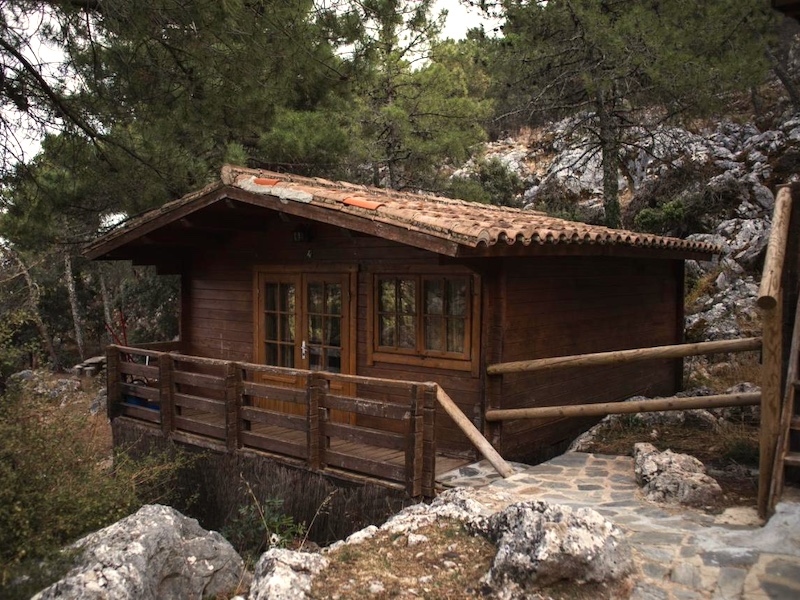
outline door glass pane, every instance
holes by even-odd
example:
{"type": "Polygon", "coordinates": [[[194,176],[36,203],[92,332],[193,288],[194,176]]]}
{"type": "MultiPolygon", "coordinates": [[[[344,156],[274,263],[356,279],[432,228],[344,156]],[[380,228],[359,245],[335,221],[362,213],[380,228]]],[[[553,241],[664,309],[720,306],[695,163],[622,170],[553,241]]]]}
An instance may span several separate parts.
{"type": "Polygon", "coordinates": [[[282,361],[280,366],[287,367],[295,367],[294,358],[294,346],[292,345],[285,344],[281,346],[282,350],[282,361]]]}
{"type": "Polygon", "coordinates": [[[294,313],[290,313],[282,316],[282,322],[281,340],[285,342],[289,342],[293,343],[295,340],[295,317],[294,313]]]}
{"type": "Polygon", "coordinates": [[[323,307],[323,283],[309,283],[307,287],[307,304],[309,313],[315,313],[319,314],[324,312],[323,307]]]}
{"type": "Polygon", "coordinates": [[[278,295],[278,284],[272,283],[267,283],[265,287],[265,309],[268,311],[276,311],[277,309],[278,303],[277,299],[278,295]]]}
{"type": "Polygon", "coordinates": [[[296,291],[294,283],[265,282],[264,287],[265,297],[263,331],[265,346],[264,360],[266,364],[287,367],[294,366],[295,310],[296,291]]]}
{"type": "Polygon", "coordinates": [[[266,364],[271,365],[278,365],[278,344],[270,343],[266,343],[265,360],[266,364]]]}
{"type": "Polygon", "coordinates": [[[326,289],[326,303],[327,313],[331,315],[341,315],[342,311],[342,290],[340,284],[329,284],[326,289]]]}
{"type": "Polygon", "coordinates": [[[309,346],[308,350],[309,370],[316,371],[322,370],[322,348],[315,346],[309,346]]]}
{"type": "Polygon", "coordinates": [[[309,315],[308,320],[309,325],[308,338],[310,343],[319,344],[323,343],[323,316],[319,315],[309,315]]]}
{"type": "Polygon", "coordinates": [[[265,336],[266,340],[273,341],[278,340],[278,315],[268,313],[265,317],[265,336]]]}
{"type": "Polygon", "coordinates": [[[324,342],[326,345],[340,347],[341,345],[341,317],[328,317],[328,321],[326,331],[326,336],[324,342]]]}
{"type": "Polygon", "coordinates": [[[281,312],[294,312],[295,308],[295,288],[293,284],[280,284],[281,299],[280,308],[281,312]]]}
{"type": "Polygon", "coordinates": [[[427,317],[425,320],[425,334],[426,348],[427,350],[444,351],[444,319],[441,317],[427,317]]]}

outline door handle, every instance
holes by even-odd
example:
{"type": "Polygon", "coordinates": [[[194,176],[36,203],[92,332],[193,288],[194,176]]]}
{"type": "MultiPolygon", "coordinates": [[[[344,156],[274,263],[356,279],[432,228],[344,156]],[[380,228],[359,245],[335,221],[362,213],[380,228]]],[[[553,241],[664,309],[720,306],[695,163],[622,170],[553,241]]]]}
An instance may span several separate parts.
{"type": "Polygon", "coordinates": [[[303,340],[301,344],[301,357],[303,360],[307,359],[308,353],[308,348],[307,344],[305,340],[303,340]]]}

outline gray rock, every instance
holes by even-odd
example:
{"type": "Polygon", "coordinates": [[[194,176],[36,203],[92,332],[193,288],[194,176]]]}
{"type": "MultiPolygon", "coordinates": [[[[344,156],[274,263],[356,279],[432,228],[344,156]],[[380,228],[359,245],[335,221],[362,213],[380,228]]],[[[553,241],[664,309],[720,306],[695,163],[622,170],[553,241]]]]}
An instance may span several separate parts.
{"type": "Polygon", "coordinates": [[[34,379],[35,373],[31,370],[24,370],[19,372],[11,374],[8,378],[9,381],[17,380],[22,381],[29,381],[34,379]]]}
{"type": "Polygon", "coordinates": [[[670,450],[659,452],[656,447],[648,443],[639,443],[634,445],[634,465],[636,481],[641,486],[648,500],[659,502],[678,503],[693,506],[705,506],[713,502],[723,494],[718,482],[706,474],[704,465],[697,459],[689,455],[674,453],[670,450]]]}
{"type": "Polygon", "coordinates": [[[273,548],[263,554],[256,565],[248,600],[302,600],[309,597],[313,578],[328,566],[330,560],[319,554],[313,554],[277,548],[273,548]]]}
{"type": "Polygon", "coordinates": [[[531,501],[512,505],[489,518],[486,527],[486,534],[497,546],[498,550],[490,570],[484,578],[484,584],[500,598],[527,598],[535,588],[565,580],[581,583],[618,580],[629,574],[632,568],[631,553],[622,530],[595,511],[587,508],[573,509],[567,506],[553,505],[539,501],[531,501]]]}
{"type": "Polygon", "coordinates": [[[242,559],[228,542],[217,533],[206,531],[197,522],[166,506],[146,505],[134,514],[108,527],[84,537],[73,545],[79,552],[78,565],[61,580],[35,595],[34,600],[63,599],[133,600],[198,599],[233,592],[239,583],[247,578],[242,559]]]}

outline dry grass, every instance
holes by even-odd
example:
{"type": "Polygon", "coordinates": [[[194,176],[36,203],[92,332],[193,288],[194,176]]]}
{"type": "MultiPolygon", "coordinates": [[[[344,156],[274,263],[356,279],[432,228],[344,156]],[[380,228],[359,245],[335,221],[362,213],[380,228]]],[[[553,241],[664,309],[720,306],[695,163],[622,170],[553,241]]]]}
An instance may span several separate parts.
{"type": "MultiPolygon", "coordinates": [[[[377,600],[410,598],[419,599],[454,600],[492,597],[493,592],[482,585],[481,578],[488,572],[497,549],[483,537],[472,535],[457,521],[443,520],[435,524],[419,529],[414,535],[424,535],[427,541],[411,546],[407,534],[394,534],[382,532],[363,543],[344,546],[329,554],[331,566],[314,579],[311,598],[333,600],[370,597],[377,600]]],[[[592,584],[580,585],[567,581],[527,593],[530,600],[608,600],[628,597],[630,582],[624,581],[611,584],[592,584]]]]}
{"type": "Polygon", "coordinates": [[[442,599],[481,598],[479,579],[487,572],[495,554],[495,547],[482,537],[470,535],[461,524],[453,521],[442,521],[441,523],[422,528],[415,535],[425,535],[428,541],[415,545],[409,545],[408,536],[381,532],[373,538],[360,544],[346,545],[330,554],[331,566],[315,579],[311,597],[319,599],[341,599],[357,597],[368,597],[380,600],[391,598],[419,598],[442,599]]]}

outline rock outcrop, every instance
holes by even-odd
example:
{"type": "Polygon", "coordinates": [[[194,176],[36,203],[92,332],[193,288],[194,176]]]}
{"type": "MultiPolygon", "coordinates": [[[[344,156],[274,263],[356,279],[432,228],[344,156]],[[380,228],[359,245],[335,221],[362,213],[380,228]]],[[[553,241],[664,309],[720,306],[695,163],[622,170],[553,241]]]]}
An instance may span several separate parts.
{"type": "Polygon", "coordinates": [[[616,581],[628,575],[632,568],[631,554],[623,532],[615,525],[593,510],[586,508],[573,509],[567,506],[553,505],[539,501],[513,504],[488,520],[485,533],[497,546],[497,553],[491,568],[484,581],[495,597],[510,598],[526,598],[535,588],[566,580],[578,583],[616,581]]]}
{"type": "Polygon", "coordinates": [[[205,530],[195,520],[184,516],[170,507],[158,505],[146,505],[135,513],[108,527],[84,537],[72,546],[78,553],[78,565],[69,572],[66,577],[37,594],[35,600],[59,599],[148,600],[200,600],[233,591],[248,578],[241,558],[227,541],[218,533],[205,530]]]}
{"type": "Polygon", "coordinates": [[[703,463],[690,455],[673,453],[670,449],[660,453],[654,445],[647,443],[637,443],[634,448],[635,474],[637,482],[642,487],[647,499],[658,502],[677,503],[699,507],[706,506],[715,502],[723,493],[719,485],[712,477],[707,475],[703,463]]]}
{"type": "Polygon", "coordinates": [[[310,591],[313,578],[328,566],[329,561],[325,556],[277,548],[273,548],[263,554],[256,565],[248,600],[303,600],[308,597],[310,591]]]}

